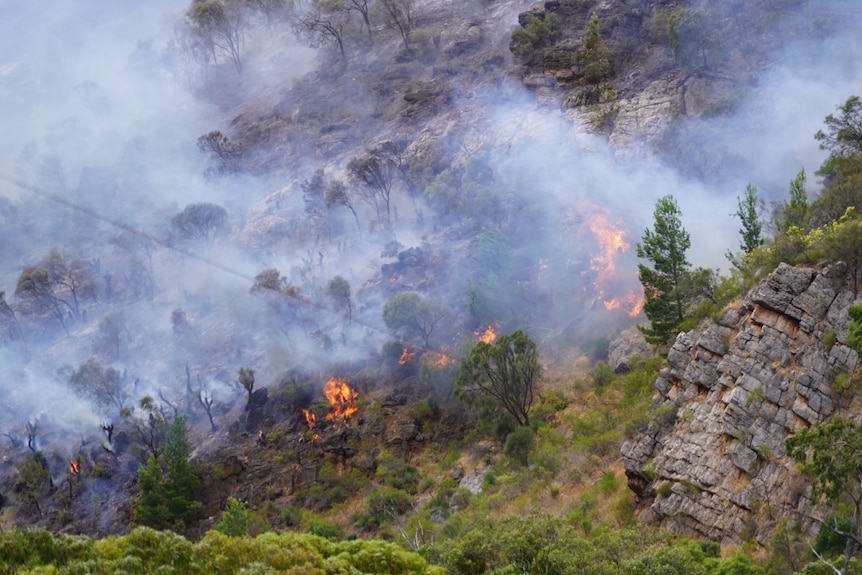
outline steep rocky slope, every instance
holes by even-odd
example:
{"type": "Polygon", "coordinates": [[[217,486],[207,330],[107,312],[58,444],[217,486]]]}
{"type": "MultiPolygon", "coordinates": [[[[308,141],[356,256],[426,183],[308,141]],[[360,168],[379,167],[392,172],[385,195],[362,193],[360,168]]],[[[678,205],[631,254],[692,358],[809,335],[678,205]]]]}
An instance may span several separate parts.
{"type": "Polygon", "coordinates": [[[668,365],[656,380],[656,416],[651,425],[622,447],[629,487],[638,495],[641,520],[688,534],[736,544],[753,537],[762,542],[781,519],[807,508],[806,482],[800,479],[784,450],[785,437],[804,426],[819,424],[835,413],[852,414],[858,398],[840,390],[843,378],[857,370],[859,355],[845,344],[848,321],[847,307],[856,299],[841,263],[817,270],[796,268],[783,264],[747,295],[744,301],[728,309],[720,319],[689,333],[680,333],[667,356],[668,365]]]}

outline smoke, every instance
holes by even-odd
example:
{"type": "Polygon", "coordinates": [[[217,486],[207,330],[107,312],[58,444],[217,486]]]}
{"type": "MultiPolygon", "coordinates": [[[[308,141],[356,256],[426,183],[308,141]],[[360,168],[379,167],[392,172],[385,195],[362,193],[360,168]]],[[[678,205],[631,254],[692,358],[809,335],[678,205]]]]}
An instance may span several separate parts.
{"type": "MultiPolygon", "coordinates": [[[[851,8],[827,36],[790,42],[732,106],[732,113],[681,121],[656,154],[648,145],[623,150],[592,134],[587,119],[538,102],[499,66],[475,84],[459,78],[447,85],[446,114],[390,119],[386,113],[403,111],[405,94],[435,93],[431,65],[388,63],[373,66],[387,79],[363,80],[358,70],[338,80],[328,57],[299,44],[285,25],[247,37],[245,73],[238,79],[227,63],[201,67],[184,48],[178,26],[188,2],[163,0],[128,6],[101,0],[33,5],[4,1],[0,28],[0,120],[6,129],[0,143],[1,288],[12,305],[21,303],[13,294],[23,268],[37,264],[52,247],[88,266],[98,289],[82,302],[86,316],[69,320],[68,333],[55,320],[17,315],[22,336],[1,347],[0,429],[23,431],[25,423],[50,414],[54,426],[99,436],[98,423],[114,416],[69,393],[68,374],[93,356],[119,372],[130,408],[145,394],[181,403],[188,390],[209,389],[218,403],[241,405],[235,370],[253,365],[261,386],[277,383],[285,371],[299,367],[323,371],[328,364],[372,358],[390,337],[380,313],[390,295],[413,290],[446,303],[453,316],[435,335],[435,344],[451,344],[472,331],[482,288],[487,309],[516,318],[503,330],[524,326],[548,342],[564,333],[585,340],[631,322],[624,309],[606,309],[638,288],[633,251],[658,198],[671,193],[678,199],[692,242],[689,259],[697,266],[726,267],[725,252],[737,247],[736,199],[751,182],[768,201],[782,201],[789,182],[801,167],[811,175],[826,157],[812,138],[826,115],[860,88],[859,13],[851,8]],[[373,209],[357,200],[360,231],[345,207],[328,208],[302,188],[320,168],[326,181],[348,180],[347,162],[385,138],[405,133],[414,159],[441,157],[453,180],[429,177],[429,182],[458,191],[449,198],[462,211],[440,216],[438,204],[394,184],[392,227],[373,225],[373,209]],[[196,138],[215,129],[234,139],[254,119],[284,132],[271,148],[249,150],[244,160],[259,173],[205,179],[213,158],[199,152],[196,138]],[[171,225],[171,218],[193,203],[217,203],[229,214],[221,232],[207,240],[183,239],[171,225]],[[483,217],[494,220],[505,235],[507,252],[484,277],[477,253],[483,217]],[[351,322],[332,302],[326,287],[336,274],[349,280],[354,307],[351,322]],[[279,269],[279,288],[298,287],[288,298],[265,290],[248,293],[258,272],[279,269]],[[106,334],[99,321],[115,309],[123,309],[121,330],[106,334]],[[599,216],[618,243],[604,241],[593,228],[599,216]],[[118,351],[108,354],[98,346],[111,336],[118,351]],[[517,287],[502,299],[502,279],[517,287]],[[309,94],[319,80],[326,94],[309,94]],[[456,204],[469,193],[473,207],[456,204]],[[592,270],[606,260],[614,269],[592,270]]],[[[507,36],[525,2],[496,2],[492,6],[458,5],[484,26],[488,52],[506,53],[507,36]]],[[[72,451],[74,442],[50,437],[52,449],[72,451]]],[[[819,2],[812,8],[833,15],[838,3],[819,2]]]]}

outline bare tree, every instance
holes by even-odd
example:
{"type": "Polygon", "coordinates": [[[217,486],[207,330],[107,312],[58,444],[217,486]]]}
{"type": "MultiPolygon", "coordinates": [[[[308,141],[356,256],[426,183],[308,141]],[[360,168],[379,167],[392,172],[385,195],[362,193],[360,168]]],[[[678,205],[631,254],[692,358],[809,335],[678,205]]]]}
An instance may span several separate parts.
{"type": "Polygon", "coordinates": [[[241,167],[240,164],[243,154],[243,149],[240,143],[231,141],[228,137],[218,130],[214,130],[198,138],[197,145],[201,153],[210,154],[215,157],[217,161],[217,165],[208,167],[204,173],[205,177],[211,178],[215,177],[239,172],[241,167]]]}
{"type": "Polygon", "coordinates": [[[7,302],[5,298],[5,291],[0,291],[0,343],[17,340],[21,337],[21,333],[19,325],[13,309],[7,302]]]}
{"type": "Polygon", "coordinates": [[[338,12],[326,13],[314,8],[307,11],[299,17],[297,28],[298,33],[306,38],[310,45],[317,48],[328,44],[334,45],[338,48],[343,64],[347,66],[347,59],[344,44],[344,29],[345,23],[338,12]]]}
{"type": "Polygon", "coordinates": [[[389,26],[398,30],[402,37],[405,49],[410,51],[409,36],[415,25],[412,13],[413,5],[413,0],[380,0],[380,4],[389,26]]]}
{"type": "Polygon", "coordinates": [[[368,35],[370,41],[373,37],[369,16],[369,5],[368,0],[347,0],[346,9],[349,11],[354,11],[360,14],[363,19],[368,35]]]}
{"type": "Polygon", "coordinates": [[[360,198],[375,210],[377,221],[386,225],[391,224],[391,194],[394,177],[397,171],[396,166],[378,153],[378,150],[372,150],[362,155],[357,157],[350,161],[347,168],[351,180],[358,185],[357,193],[360,198]]]}
{"type": "Polygon", "coordinates": [[[121,348],[124,334],[128,338],[128,331],[126,328],[124,316],[122,310],[115,310],[110,312],[100,320],[93,342],[93,353],[100,357],[106,361],[110,362],[119,360],[121,353],[121,348]]]}
{"type": "Polygon", "coordinates": [[[332,180],[327,187],[324,196],[324,202],[327,208],[331,208],[339,206],[345,207],[353,214],[358,230],[361,231],[361,225],[356,211],[353,205],[353,201],[344,184],[341,180],[332,180]]]}
{"type": "MultiPolygon", "coordinates": [[[[126,253],[129,258],[129,269],[123,283],[132,287],[136,297],[143,293],[151,300],[154,296],[154,280],[153,263],[154,245],[152,241],[139,234],[128,231],[124,231],[111,237],[109,241],[117,250],[126,253]]],[[[109,276],[106,276],[106,284],[110,285],[109,276]]]]}

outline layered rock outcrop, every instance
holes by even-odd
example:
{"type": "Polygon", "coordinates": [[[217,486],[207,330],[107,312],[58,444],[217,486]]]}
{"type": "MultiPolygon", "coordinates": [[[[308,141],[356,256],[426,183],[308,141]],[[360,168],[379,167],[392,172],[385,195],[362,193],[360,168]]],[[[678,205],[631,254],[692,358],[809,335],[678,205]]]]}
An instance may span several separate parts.
{"type": "Polygon", "coordinates": [[[849,395],[841,392],[839,383],[858,368],[859,355],[845,344],[849,318],[846,310],[856,299],[842,263],[812,271],[781,264],[739,304],[727,310],[721,319],[700,329],[679,335],[667,356],[668,365],[655,382],[657,391],[654,418],[649,426],[624,444],[622,451],[629,487],[638,495],[640,519],[685,534],[736,544],[752,537],[764,543],[779,520],[807,507],[806,484],[785,454],[785,438],[804,426],[817,425],[836,413],[848,410],[849,395]]]}

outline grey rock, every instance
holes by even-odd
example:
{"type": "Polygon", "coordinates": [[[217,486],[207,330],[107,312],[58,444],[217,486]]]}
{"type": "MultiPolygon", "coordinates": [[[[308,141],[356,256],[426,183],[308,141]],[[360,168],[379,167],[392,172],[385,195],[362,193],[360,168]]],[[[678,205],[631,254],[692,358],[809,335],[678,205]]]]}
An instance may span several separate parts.
{"type": "Polygon", "coordinates": [[[640,515],[653,525],[687,535],[708,538],[737,545],[743,542],[742,530],[754,528],[754,538],[765,545],[779,521],[808,511],[803,481],[783,448],[786,438],[801,427],[821,423],[847,405],[831,388],[837,374],[853,372],[859,365],[859,355],[846,345],[847,307],[856,300],[842,265],[829,266],[819,271],[782,264],[747,295],[743,302],[725,311],[719,320],[677,337],[667,355],[667,367],[657,376],[655,401],[667,405],[662,413],[677,413],[676,420],[654,421],[623,444],[622,453],[629,487],[636,493],[640,515]],[[657,486],[672,483],[670,496],[657,495],[657,486]],[[823,335],[829,332],[836,334],[827,349],[823,335]]]}

